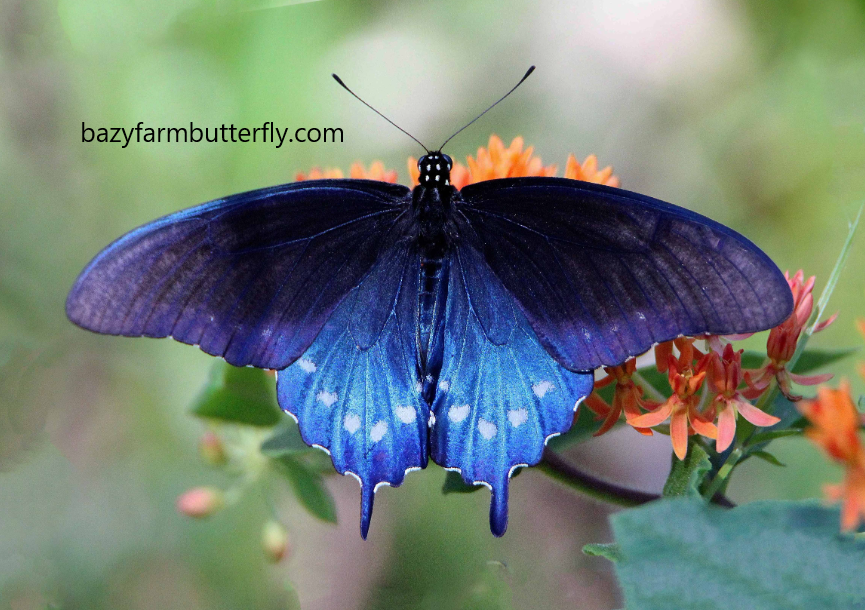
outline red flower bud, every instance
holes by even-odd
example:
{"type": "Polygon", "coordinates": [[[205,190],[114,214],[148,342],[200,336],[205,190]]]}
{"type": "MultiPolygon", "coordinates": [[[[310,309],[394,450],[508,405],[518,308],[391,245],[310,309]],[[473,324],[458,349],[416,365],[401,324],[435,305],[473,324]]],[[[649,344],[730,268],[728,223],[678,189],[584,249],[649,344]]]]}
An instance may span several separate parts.
{"type": "Polygon", "coordinates": [[[222,491],[218,489],[210,487],[198,487],[190,490],[178,497],[176,504],[177,510],[181,513],[190,517],[201,518],[209,516],[221,509],[224,504],[224,496],[222,491]]]}

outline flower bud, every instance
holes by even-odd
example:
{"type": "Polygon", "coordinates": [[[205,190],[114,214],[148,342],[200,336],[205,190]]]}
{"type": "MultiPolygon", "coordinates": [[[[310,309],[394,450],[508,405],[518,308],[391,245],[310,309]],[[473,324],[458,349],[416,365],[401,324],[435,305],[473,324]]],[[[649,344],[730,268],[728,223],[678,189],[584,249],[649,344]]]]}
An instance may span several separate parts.
{"type": "Polygon", "coordinates": [[[201,438],[199,446],[200,453],[203,459],[209,464],[216,466],[225,464],[227,460],[227,456],[223,442],[218,435],[211,431],[207,431],[201,438]]]}
{"type": "Polygon", "coordinates": [[[200,518],[210,516],[222,508],[224,504],[224,496],[222,491],[216,488],[208,487],[198,487],[190,490],[178,497],[176,504],[178,512],[191,517],[200,518]]]}
{"type": "Polygon", "coordinates": [[[290,550],[287,531],[282,524],[274,520],[270,520],[264,526],[262,532],[262,546],[268,559],[275,563],[280,561],[289,554],[290,550]]]}

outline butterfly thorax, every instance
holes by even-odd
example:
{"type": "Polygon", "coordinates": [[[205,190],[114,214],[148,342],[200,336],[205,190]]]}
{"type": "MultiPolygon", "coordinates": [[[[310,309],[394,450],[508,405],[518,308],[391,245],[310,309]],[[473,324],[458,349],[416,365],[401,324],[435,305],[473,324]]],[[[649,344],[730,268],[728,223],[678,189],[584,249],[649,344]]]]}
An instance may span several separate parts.
{"type": "Polygon", "coordinates": [[[412,205],[417,225],[418,243],[425,257],[439,259],[443,257],[447,249],[448,237],[453,195],[456,189],[450,184],[450,171],[453,163],[449,156],[438,152],[432,152],[421,157],[418,162],[419,176],[419,184],[412,192],[412,205]]]}

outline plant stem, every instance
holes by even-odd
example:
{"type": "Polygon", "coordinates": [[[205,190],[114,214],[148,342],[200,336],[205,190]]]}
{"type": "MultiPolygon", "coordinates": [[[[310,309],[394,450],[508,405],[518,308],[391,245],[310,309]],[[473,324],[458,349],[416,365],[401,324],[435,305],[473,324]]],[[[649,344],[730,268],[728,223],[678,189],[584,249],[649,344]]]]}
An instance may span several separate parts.
{"type": "MultiPolygon", "coordinates": [[[[550,477],[593,498],[624,507],[632,507],[641,505],[662,498],[660,494],[644,492],[613,484],[579,470],[553,451],[545,448],[541,462],[536,466],[550,477]]],[[[720,493],[713,498],[713,503],[730,508],[736,505],[720,493]]]]}
{"type": "Polygon", "coordinates": [[[710,483],[708,485],[706,489],[705,496],[714,498],[722,488],[734,468],[743,455],[742,449],[739,447],[733,450],[710,483]]]}

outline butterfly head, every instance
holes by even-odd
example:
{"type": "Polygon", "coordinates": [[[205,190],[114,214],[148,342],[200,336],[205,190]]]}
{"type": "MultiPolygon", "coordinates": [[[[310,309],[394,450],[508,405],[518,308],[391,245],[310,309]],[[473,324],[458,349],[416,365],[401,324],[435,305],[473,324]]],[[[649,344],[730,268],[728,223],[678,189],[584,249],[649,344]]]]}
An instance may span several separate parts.
{"type": "Polygon", "coordinates": [[[450,185],[450,171],[453,165],[451,157],[439,151],[433,151],[421,157],[418,162],[419,176],[419,184],[426,187],[440,188],[444,186],[450,185]]]}

